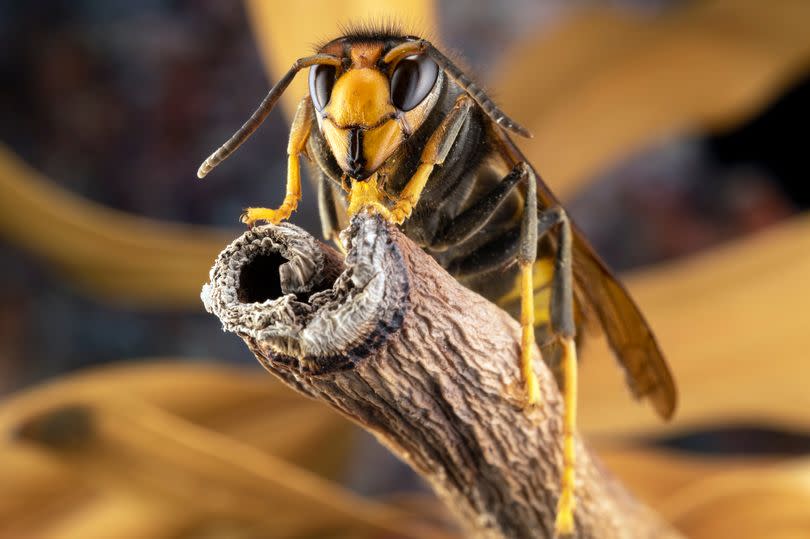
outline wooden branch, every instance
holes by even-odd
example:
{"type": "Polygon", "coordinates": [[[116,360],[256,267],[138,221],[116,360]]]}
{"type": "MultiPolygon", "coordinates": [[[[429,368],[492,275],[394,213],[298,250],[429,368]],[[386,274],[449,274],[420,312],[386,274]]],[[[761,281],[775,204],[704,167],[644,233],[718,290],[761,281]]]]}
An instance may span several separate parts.
{"type": "MultiPolygon", "coordinates": [[[[552,537],[561,465],[562,400],[551,373],[537,360],[543,400],[536,408],[525,410],[518,364],[520,335],[518,324],[499,308],[461,286],[403,234],[376,217],[360,215],[342,236],[349,249],[344,265],[338,253],[290,224],[257,228],[244,234],[219,255],[202,295],[206,308],[220,318],[225,329],[241,336],[265,368],[302,393],[323,401],[374,433],[380,441],[422,475],[455,514],[470,537],[552,537]]],[[[605,472],[578,440],[576,537],[678,537],[657,516],[634,499],[605,472]]]]}

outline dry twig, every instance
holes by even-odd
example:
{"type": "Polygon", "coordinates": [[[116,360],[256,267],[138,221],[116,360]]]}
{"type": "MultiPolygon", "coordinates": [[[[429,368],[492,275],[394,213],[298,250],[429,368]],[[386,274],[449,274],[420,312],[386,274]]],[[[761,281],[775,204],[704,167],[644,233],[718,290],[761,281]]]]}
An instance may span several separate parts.
{"type": "MultiPolygon", "coordinates": [[[[520,327],[505,312],[460,285],[406,237],[376,217],[360,215],[343,236],[350,249],[344,265],[339,254],[292,225],[260,227],[244,234],[220,254],[202,295],[208,310],[219,316],[225,328],[241,336],[262,364],[294,389],[329,404],[370,431],[425,478],[454,513],[470,535],[478,537],[551,537],[562,461],[560,441],[562,401],[551,373],[537,364],[544,399],[535,409],[524,410],[518,363],[520,327]]],[[[657,516],[636,501],[601,468],[582,443],[578,441],[576,533],[578,537],[677,537],[657,516]]]]}

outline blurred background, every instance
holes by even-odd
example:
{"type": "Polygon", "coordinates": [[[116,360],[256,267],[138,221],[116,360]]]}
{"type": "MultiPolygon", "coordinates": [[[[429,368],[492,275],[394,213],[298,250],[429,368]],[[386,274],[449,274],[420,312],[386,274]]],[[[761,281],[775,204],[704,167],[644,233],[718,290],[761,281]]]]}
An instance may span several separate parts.
{"type": "MultiPolygon", "coordinates": [[[[362,433],[319,405],[302,400],[267,377],[238,339],[221,331],[217,319],[203,312],[198,293],[217,252],[241,231],[237,217],[247,205],[275,206],[283,198],[290,110],[306,89],[302,75],[250,142],[205,181],[196,180],[197,165],[247,118],[283,69],[311,50],[311,43],[338,35],[340,24],[377,18],[401,19],[409,33],[426,34],[460,55],[508,113],[530,129],[535,137],[518,143],[607,261],[623,274],[663,344],[680,389],[681,407],[673,424],[660,424],[650,410],[632,401],[603,342],[589,343],[583,355],[582,430],[611,469],[635,492],[691,537],[810,537],[810,369],[808,365],[810,278],[810,182],[806,133],[810,120],[810,4],[804,0],[605,1],[513,0],[506,2],[344,0],[282,3],[154,0],[142,2],[52,1],[0,2],[0,141],[0,505],[0,537],[426,537],[408,527],[418,521],[441,533],[454,528],[415,476],[362,433]]],[[[294,222],[319,235],[314,192],[307,183],[294,222]]]]}

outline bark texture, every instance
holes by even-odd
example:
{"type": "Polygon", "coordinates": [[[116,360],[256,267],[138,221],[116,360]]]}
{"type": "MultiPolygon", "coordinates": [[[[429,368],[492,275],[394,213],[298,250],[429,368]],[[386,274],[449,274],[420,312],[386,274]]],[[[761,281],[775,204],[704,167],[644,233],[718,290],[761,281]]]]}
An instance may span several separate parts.
{"type": "MultiPolygon", "coordinates": [[[[342,237],[349,250],[345,262],[340,254],[290,224],[260,227],[245,233],[219,255],[201,295],[207,309],[219,317],[225,329],[241,336],[265,368],[298,391],[327,403],[375,434],[382,443],[421,474],[456,515],[467,536],[486,538],[552,537],[561,470],[562,400],[552,375],[536,354],[536,365],[543,397],[540,405],[526,410],[519,368],[520,327],[507,313],[459,284],[401,232],[374,216],[357,216],[342,237]]],[[[678,537],[655,514],[632,498],[578,441],[576,537],[600,538],[678,537]]]]}

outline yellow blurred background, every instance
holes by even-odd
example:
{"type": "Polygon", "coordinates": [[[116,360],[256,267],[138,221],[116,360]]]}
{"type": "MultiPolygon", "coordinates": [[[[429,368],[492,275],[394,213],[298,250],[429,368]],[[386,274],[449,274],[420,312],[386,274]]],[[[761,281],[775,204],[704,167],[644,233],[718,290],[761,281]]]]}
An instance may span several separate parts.
{"type": "MultiPolygon", "coordinates": [[[[319,40],[336,36],[342,23],[392,18],[461,55],[505,110],[535,134],[519,144],[605,258],[621,272],[660,339],[679,385],[680,409],[668,425],[631,399],[603,342],[589,342],[583,353],[580,428],[607,466],[640,497],[690,537],[810,537],[810,300],[810,167],[805,148],[810,117],[810,3],[805,0],[604,1],[512,0],[507,2],[328,0],[294,2],[77,2],[51,0],[0,4],[1,70],[0,119],[0,538],[449,537],[458,532],[418,479],[367,436],[319,404],[298,397],[265,374],[235,336],[222,333],[216,320],[203,313],[198,293],[216,253],[240,231],[237,220],[243,206],[278,204],[284,191],[286,135],[292,106],[307,89],[302,75],[255,137],[204,183],[195,179],[197,164],[245,120],[281,71],[319,40]]],[[[318,233],[315,198],[308,185],[293,222],[318,233]]]]}

